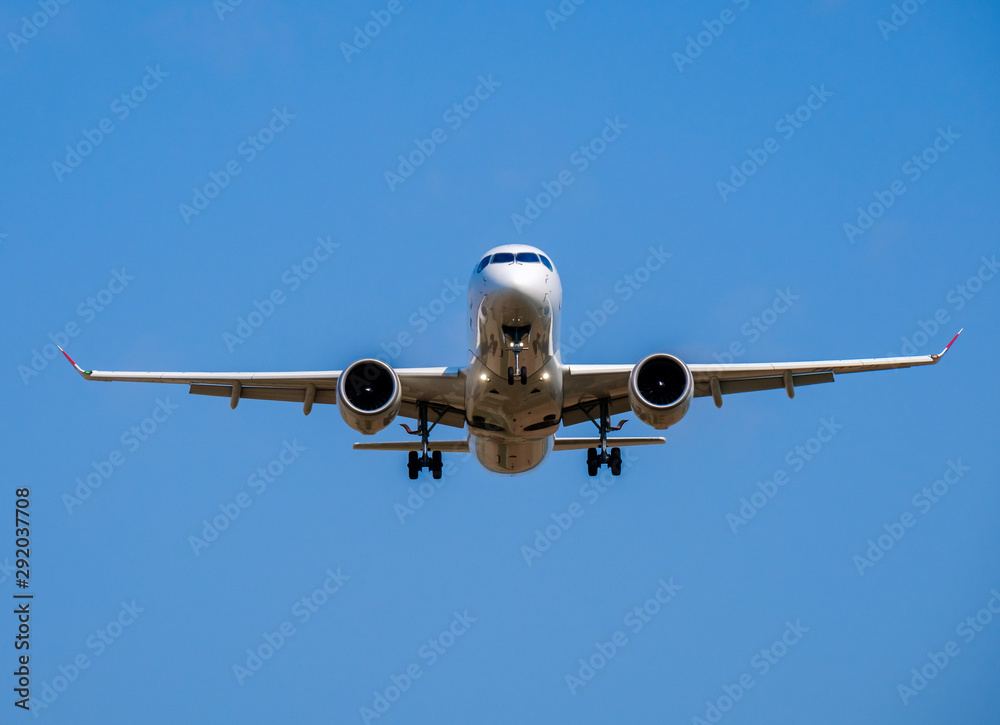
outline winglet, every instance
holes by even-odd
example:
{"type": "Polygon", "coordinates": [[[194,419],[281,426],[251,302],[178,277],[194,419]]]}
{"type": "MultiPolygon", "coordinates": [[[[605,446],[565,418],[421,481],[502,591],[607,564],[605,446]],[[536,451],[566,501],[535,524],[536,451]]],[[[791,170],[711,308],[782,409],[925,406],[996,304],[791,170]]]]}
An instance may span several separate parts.
{"type": "Polygon", "coordinates": [[[936,362],[941,358],[947,353],[949,349],[965,328],[961,328],[942,351],[941,353],[935,355],[931,355],[931,358],[936,362]]]}
{"type": "Polygon", "coordinates": [[[91,375],[92,371],[88,370],[84,370],[79,366],[73,360],[60,346],[57,346],[60,351],[73,366],[81,376],[85,377],[91,375]]]}

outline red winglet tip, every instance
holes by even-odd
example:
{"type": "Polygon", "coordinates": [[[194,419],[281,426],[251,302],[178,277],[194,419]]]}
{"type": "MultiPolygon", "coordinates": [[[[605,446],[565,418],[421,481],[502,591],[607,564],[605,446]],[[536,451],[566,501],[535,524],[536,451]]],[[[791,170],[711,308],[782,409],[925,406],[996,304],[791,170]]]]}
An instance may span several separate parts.
{"type": "Polygon", "coordinates": [[[78,367],[71,357],[59,346],[57,346],[60,351],[72,365],[76,368],[78,368],[78,367]]]}
{"type": "Polygon", "coordinates": [[[941,352],[935,355],[930,356],[936,361],[945,355],[948,351],[952,345],[957,339],[964,329],[965,328],[961,328],[941,352]]]}

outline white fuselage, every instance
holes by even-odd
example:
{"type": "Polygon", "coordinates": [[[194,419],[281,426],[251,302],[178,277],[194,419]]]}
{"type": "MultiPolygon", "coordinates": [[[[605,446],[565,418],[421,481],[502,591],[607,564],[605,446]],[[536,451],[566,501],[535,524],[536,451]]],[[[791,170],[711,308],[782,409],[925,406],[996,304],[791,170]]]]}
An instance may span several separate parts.
{"type": "Polygon", "coordinates": [[[544,252],[526,245],[504,245],[490,250],[485,256],[501,255],[500,260],[477,266],[468,285],[471,358],[466,373],[466,417],[471,433],[470,442],[479,462],[491,471],[513,473],[526,471],[539,465],[550,449],[552,438],[560,423],[563,399],[562,367],[558,351],[559,323],[562,290],[558,272],[541,261],[530,261],[531,257],[544,258],[544,252]],[[525,261],[506,261],[508,254],[515,259],[520,254],[525,261]],[[514,383],[510,383],[510,368],[514,370],[514,383]],[[522,367],[527,381],[522,383],[522,367]]]}

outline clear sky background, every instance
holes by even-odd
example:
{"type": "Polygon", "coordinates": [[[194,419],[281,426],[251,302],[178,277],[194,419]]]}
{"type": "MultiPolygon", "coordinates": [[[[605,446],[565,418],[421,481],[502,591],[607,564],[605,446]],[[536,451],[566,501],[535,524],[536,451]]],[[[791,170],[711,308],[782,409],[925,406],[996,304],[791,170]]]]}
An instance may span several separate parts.
{"type": "MultiPolygon", "coordinates": [[[[54,3],[9,2],[0,10],[3,131],[0,147],[0,259],[6,303],[2,331],[3,597],[14,594],[14,490],[31,487],[31,677],[39,720],[53,723],[328,722],[997,723],[1000,713],[1000,585],[997,342],[1000,243],[998,8],[989,1],[907,3],[898,15],[887,2],[564,3],[550,2],[313,4],[248,0],[224,13],[208,0],[184,3],[54,3]],[[662,447],[636,449],[624,476],[592,489],[582,451],[552,454],[538,470],[516,477],[494,475],[456,454],[439,486],[407,480],[404,453],[360,453],[335,407],[245,400],[234,413],[224,399],[188,395],[185,386],[84,383],[50,346],[61,341],[84,368],[128,370],[327,370],[379,353],[400,367],[466,364],[466,303],[445,303],[489,246],[530,243],[550,254],[564,281],[563,342],[586,337],[564,362],[631,363],[656,350],[707,363],[736,347],[736,361],[811,360],[938,352],[960,327],[966,331],[940,366],[839,377],[835,384],[727,397],[722,410],[699,398],[662,447]],[[226,338],[276,290],[281,302],[236,344],[226,338]],[[536,216],[527,206],[565,170],[573,180],[536,216]],[[619,135],[584,165],[577,154],[612,122],[619,135]],[[582,325],[610,299],[615,311],[598,325],[582,325]],[[391,20],[373,37],[361,36],[374,14],[391,20]],[[672,256],[649,273],[650,247],[672,256]],[[440,129],[429,158],[414,152],[440,129]],[[572,507],[572,527],[547,540],[572,507]],[[321,238],[336,249],[311,259],[321,238]]],[[[15,615],[0,616],[0,722],[34,721],[13,706],[15,615]]],[[[633,418],[623,434],[654,434],[633,418]]],[[[405,437],[395,424],[380,439],[405,437]]]]}

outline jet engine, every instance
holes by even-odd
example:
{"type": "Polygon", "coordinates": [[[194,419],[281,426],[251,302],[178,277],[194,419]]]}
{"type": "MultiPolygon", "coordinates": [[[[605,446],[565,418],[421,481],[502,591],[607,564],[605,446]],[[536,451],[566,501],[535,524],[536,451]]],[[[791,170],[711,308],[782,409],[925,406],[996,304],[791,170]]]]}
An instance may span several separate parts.
{"type": "Polygon", "coordinates": [[[628,395],[631,408],[640,420],[657,429],[665,429],[679,422],[686,413],[694,392],[693,378],[689,369],[680,359],[668,354],[655,354],[645,358],[634,367],[630,375],[628,385],[628,395]]]}
{"type": "Polygon", "coordinates": [[[387,364],[377,359],[363,359],[352,364],[340,375],[337,386],[337,405],[344,420],[351,428],[365,435],[371,435],[386,428],[393,420],[399,412],[401,403],[401,386],[397,373],[387,364]]]}

